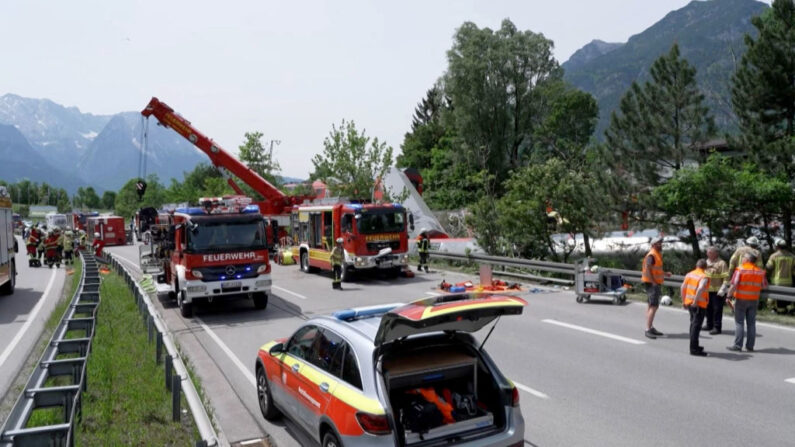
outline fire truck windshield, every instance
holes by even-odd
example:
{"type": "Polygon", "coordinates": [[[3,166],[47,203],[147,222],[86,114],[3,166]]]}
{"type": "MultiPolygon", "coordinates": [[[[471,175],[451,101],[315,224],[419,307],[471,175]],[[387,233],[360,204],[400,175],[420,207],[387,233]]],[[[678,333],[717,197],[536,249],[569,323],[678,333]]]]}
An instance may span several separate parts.
{"type": "Polygon", "coordinates": [[[403,231],[405,224],[403,211],[391,211],[379,212],[377,211],[364,213],[356,216],[357,222],[357,229],[360,234],[391,233],[403,231]]]}
{"type": "Polygon", "coordinates": [[[187,251],[195,253],[223,251],[239,249],[257,250],[266,248],[264,225],[261,219],[256,220],[232,221],[213,221],[199,220],[189,223],[187,234],[187,251]]]}

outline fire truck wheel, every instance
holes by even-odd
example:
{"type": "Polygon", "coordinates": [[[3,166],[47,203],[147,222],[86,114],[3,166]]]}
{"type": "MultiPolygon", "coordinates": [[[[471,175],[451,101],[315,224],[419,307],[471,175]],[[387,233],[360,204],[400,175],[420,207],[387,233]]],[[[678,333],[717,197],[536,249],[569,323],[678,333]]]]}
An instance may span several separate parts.
{"type": "Polygon", "coordinates": [[[192,303],[186,303],[185,291],[181,291],[179,296],[178,303],[182,317],[187,318],[191,318],[193,313],[192,303]]]}
{"type": "Polygon", "coordinates": [[[309,265],[308,254],[306,251],[302,251],[300,255],[300,269],[306,273],[310,272],[309,271],[309,265]]]}
{"type": "Polygon", "coordinates": [[[325,447],[341,447],[341,444],[335,435],[335,434],[330,431],[325,434],[325,435],[323,439],[323,442],[322,446],[325,447]]]}
{"type": "Polygon", "coordinates": [[[263,292],[258,292],[253,294],[252,298],[254,303],[254,307],[259,310],[266,309],[268,302],[268,297],[267,293],[263,292]]]}

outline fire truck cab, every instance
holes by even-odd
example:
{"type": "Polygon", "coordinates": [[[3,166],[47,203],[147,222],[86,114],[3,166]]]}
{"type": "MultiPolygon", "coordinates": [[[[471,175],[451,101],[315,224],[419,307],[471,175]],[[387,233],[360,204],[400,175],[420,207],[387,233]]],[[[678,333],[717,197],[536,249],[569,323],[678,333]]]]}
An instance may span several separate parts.
{"type": "MultiPolygon", "coordinates": [[[[163,274],[157,276],[159,282],[172,285],[171,294],[175,297],[184,317],[191,317],[193,310],[193,303],[200,300],[210,302],[217,299],[251,298],[256,309],[266,308],[272,285],[265,222],[257,205],[251,205],[251,198],[240,196],[229,196],[221,198],[200,198],[200,207],[178,207],[171,217],[171,222],[166,232],[152,232],[152,245],[160,245],[163,238],[168,242],[158,249],[164,265],[163,274]],[[157,233],[164,233],[160,238],[157,233]]],[[[160,214],[157,224],[152,226],[153,230],[163,225],[164,216],[160,214]]]]}
{"type": "Polygon", "coordinates": [[[342,238],[345,257],[342,268],[342,280],[347,282],[356,271],[385,271],[395,278],[408,263],[408,222],[406,209],[401,204],[378,204],[338,203],[333,205],[305,206],[295,206],[291,216],[291,230],[294,243],[292,255],[300,260],[301,271],[308,272],[320,269],[331,270],[330,253],[337,238],[342,238]]]}

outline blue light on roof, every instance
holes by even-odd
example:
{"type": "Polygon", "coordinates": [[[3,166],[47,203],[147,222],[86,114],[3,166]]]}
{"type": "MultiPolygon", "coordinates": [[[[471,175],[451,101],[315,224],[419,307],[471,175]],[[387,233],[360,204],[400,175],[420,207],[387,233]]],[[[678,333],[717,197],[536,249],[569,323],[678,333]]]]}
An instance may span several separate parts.
{"type": "Polygon", "coordinates": [[[398,306],[398,304],[389,304],[389,305],[369,307],[356,309],[347,309],[335,312],[332,315],[336,318],[343,321],[349,321],[357,319],[379,315],[383,314],[392,310],[398,306]]]}
{"type": "Polygon", "coordinates": [[[259,213],[260,211],[259,206],[255,204],[250,204],[243,209],[242,213],[246,214],[251,213],[259,213]]]}
{"type": "Polygon", "coordinates": [[[356,203],[351,203],[347,205],[347,206],[355,210],[359,210],[363,208],[362,204],[356,203]]]}
{"type": "Polygon", "coordinates": [[[181,208],[176,208],[175,212],[184,214],[193,215],[202,215],[206,214],[205,210],[203,208],[197,207],[185,207],[181,208]]]}
{"type": "Polygon", "coordinates": [[[402,204],[398,203],[393,203],[393,207],[397,208],[401,208],[403,207],[402,204]]]}

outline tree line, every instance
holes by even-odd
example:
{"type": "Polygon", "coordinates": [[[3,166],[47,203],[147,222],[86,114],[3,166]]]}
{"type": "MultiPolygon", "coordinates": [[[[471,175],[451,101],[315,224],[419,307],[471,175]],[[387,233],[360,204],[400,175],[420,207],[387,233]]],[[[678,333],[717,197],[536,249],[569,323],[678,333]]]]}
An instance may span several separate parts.
{"type": "Polygon", "coordinates": [[[732,104],[738,121],[736,134],[720,135],[697,82],[695,68],[682,56],[676,43],[652,64],[647,82],[634,82],[624,95],[602,139],[594,134],[599,108],[591,95],[565,83],[559,63],[552,56],[553,42],[541,34],[519,30],[507,18],[496,31],[466,22],[455,33],[452,47],[447,53],[447,69],[416,106],[410,131],[405,136],[397,166],[419,168],[425,181],[425,199],[433,209],[466,209],[480,245],[489,253],[537,258],[567,259],[573,247],[561,242],[561,234],[583,234],[587,254],[591,254],[589,240],[622,223],[686,230],[695,256],[700,256],[698,229],[705,226],[716,244],[735,236],[725,230],[759,227],[772,246],[776,223],[781,222],[781,234],[791,246],[795,139],[795,8],[792,0],[775,0],[770,9],[752,20],[758,36],[745,36],[746,48],[732,77],[732,104]],[[727,141],[728,151],[717,151],[716,139],[727,141]]]}
{"type": "Polygon", "coordinates": [[[18,206],[22,217],[29,217],[30,206],[54,206],[60,214],[75,210],[112,210],[115,205],[116,193],[112,191],[104,191],[101,198],[93,187],[79,187],[75,194],[70,196],[64,188],[60,188],[50,185],[46,182],[39,183],[24,179],[18,182],[10,183],[0,179],[0,186],[5,186],[8,190],[13,203],[18,206]]]}

